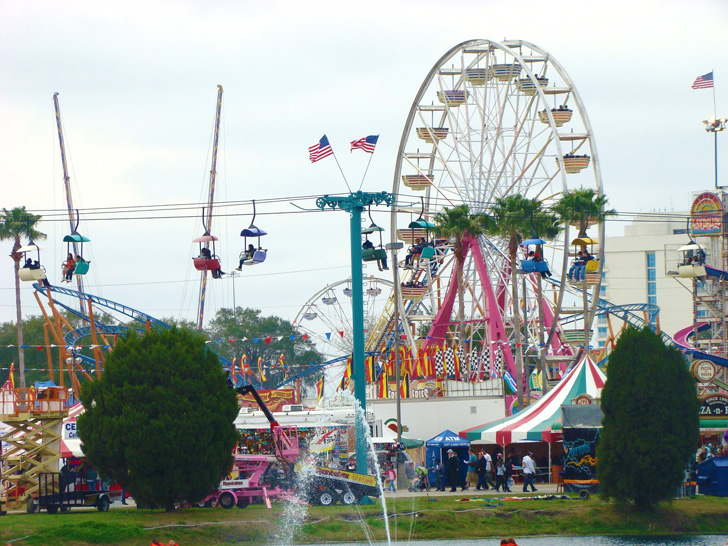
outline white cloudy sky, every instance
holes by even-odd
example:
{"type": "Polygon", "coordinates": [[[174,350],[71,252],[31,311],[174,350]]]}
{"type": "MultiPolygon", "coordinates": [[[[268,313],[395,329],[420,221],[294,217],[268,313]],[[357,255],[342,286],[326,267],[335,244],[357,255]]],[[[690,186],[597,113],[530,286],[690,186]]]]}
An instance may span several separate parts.
{"type": "MultiPolygon", "coordinates": [[[[52,98],[59,91],[76,205],[83,209],[201,202],[205,195],[217,83],[225,89],[217,198],[225,202],[345,192],[337,166],[330,158],[312,166],[306,148],[327,132],[350,182],[358,186],[369,155],[348,153],[348,141],[370,134],[381,134],[364,187],[370,191],[391,190],[396,149],[413,97],[433,64],[452,46],[469,39],[525,39],[551,52],[573,79],[586,106],[600,155],[605,191],[618,211],[686,210],[691,191],[713,187],[713,141],[700,122],[713,112],[713,93],[689,89],[696,76],[715,69],[718,115],[728,114],[728,72],[725,59],[728,6],[722,0],[611,2],[449,0],[389,1],[191,1],[61,2],[0,0],[0,207],[26,206],[49,219],[65,205],[52,98]]],[[[93,240],[84,253],[93,261],[86,290],[158,316],[195,317],[198,278],[191,266],[192,240],[202,232],[194,210],[157,220],[84,219],[79,230],[93,240]]],[[[212,310],[235,302],[290,319],[315,291],[347,276],[348,219],[344,213],[259,216],[255,223],[268,231],[269,260],[234,281],[213,282],[207,305],[212,310]]],[[[234,267],[242,242],[237,233],[250,222],[250,206],[230,207],[231,217],[216,227],[226,271],[234,267]]],[[[67,222],[44,222],[40,229],[48,234],[43,257],[52,282],[59,282],[67,222]]],[[[11,260],[0,267],[0,321],[15,316],[11,260]]],[[[39,313],[28,285],[23,287],[24,313],[39,313]]],[[[728,135],[719,137],[720,150],[726,150],[728,135]]],[[[292,212],[295,208],[281,204],[274,210],[292,212]]],[[[722,176],[728,176],[728,163],[723,159],[722,176]]],[[[314,207],[313,197],[300,205],[314,207]]],[[[383,213],[374,219],[386,226],[383,213]]]]}

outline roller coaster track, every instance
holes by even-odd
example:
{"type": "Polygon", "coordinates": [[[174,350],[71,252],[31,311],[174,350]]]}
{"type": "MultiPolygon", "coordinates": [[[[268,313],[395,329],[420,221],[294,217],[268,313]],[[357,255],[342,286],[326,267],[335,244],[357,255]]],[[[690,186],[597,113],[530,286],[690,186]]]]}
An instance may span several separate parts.
{"type": "MultiPolygon", "coordinates": [[[[604,316],[610,314],[636,327],[641,328],[648,325],[658,317],[660,309],[658,305],[645,303],[618,305],[603,299],[598,299],[595,316],[604,316]],[[635,313],[647,313],[647,320],[635,313]]],[[[583,319],[583,312],[573,314],[560,318],[559,324],[563,325],[575,322],[583,319]]],[[[660,337],[666,344],[675,345],[673,339],[666,333],[660,331],[660,337]]],[[[559,281],[548,278],[546,281],[556,286],[560,285],[559,281]]],[[[587,300],[590,304],[592,299],[590,294],[587,292],[587,300]]]]}
{"type": "MultiPolygon", "coordinates": [[[[97,306],[108,309],[129,317],[145,325],[149,324],[153,327],[164,329],[170,329],[170,325],[148,314],[102,297],[54,285],[49,288],[44,287],[36,283],[32,286],[43,295],[48,295],[48,290],[52,293],[68,296],[76,300],[90,301],[97,306]]],[[[64,342],[71,347],[79,340],[91,334],[91,327],[85,326],[70,331],[64,335],[64,342]]],[[[112,326],[95,321],[94,327],[102,333],[114,335],[128,332],[131,328],[124,326],[112,326]]],[[[86,322],[90,322],[89,316],[54,298],[54,303],[86,322]]],[[[248,380],[234,371],[230,376],[230,382],[236,387],[251,383],[258,387],[261,385],[256,382],[248,380]]],[[[223,356],[215,353],[225,372],[230,373],[233,363],[223,356]]],[[[87,364],[95,364],[94,360],[86,355],[77,355],[87,364]]]]}

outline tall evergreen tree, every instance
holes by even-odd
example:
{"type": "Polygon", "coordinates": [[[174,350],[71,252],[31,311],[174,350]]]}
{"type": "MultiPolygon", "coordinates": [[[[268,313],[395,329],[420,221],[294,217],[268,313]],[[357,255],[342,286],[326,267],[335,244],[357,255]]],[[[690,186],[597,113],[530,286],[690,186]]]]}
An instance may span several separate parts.
{"type": "Polygon", "coordinates": [[[597,451],[600,492],[603,497],[621,502],[633,501],[638,509],[649,509],[659,502],[672,499],[684,476],[683,471],[697,444],[699,433],[698,413],[699,407],[694,381],[679,350],[665,345],[657,334],[647,327],[641,330],[630,328],[623,332],[610,356],[607,381],[602,393],[601,406],[604,413],[602,436],[597,451]]]}
{"type": "Polygon", "coordinates": [[[105,362],[105,370],[101,379],[85,384],[80,397],[86,411],[78,418],[78,431],[87,458],[101,474],[123,485],[138,502],[146,506],[164,507],[171,512],[175,503],[183,501],[196,502],[205,497],[228,471],[232,464],[232,453],[237,437],[234,421],[239,411],[235,392],[227,386],[227,379],[215,355],[206,349],[203,335],[190,330],[173,328],[169,330],[153,330],[142,337],[132,333],[119,340],[105,362]]]}

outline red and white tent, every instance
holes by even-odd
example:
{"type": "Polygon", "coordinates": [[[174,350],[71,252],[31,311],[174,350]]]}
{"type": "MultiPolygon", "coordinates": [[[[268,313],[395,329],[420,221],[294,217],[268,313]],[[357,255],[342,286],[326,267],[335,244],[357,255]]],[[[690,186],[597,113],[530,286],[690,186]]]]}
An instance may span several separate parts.
{"type": "Polygon", "coordinates": [[[525,410],[503,419],[461,431],[460,436],[472,442],[482,442],[503,445],[521,441],[542,441],[550,442],[562,440],[561,423],[561,405],[569,404],[579,395],[586,394],[594,398],[600,397],[600,392],[606,381],[606,376],[587,355],[558,383],[556,387],[536,402],[529,406],[525,410]]]}
{"type": "Polygon", "coordinates": [[[61,440],[60,441],[60,453],[63,458],[75,457],[76,458],[84,456],[81,446],[81,442],[78,436],[76,424],[77,418],[84,410],[83,406],[80,402],[69,408],[69,415],[63,420],[61,440]]]}

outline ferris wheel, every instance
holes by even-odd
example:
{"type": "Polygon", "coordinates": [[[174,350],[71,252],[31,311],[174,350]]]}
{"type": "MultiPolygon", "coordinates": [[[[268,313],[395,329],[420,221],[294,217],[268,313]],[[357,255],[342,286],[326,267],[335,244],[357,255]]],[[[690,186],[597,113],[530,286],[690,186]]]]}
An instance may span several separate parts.
{"type": "MultiPolygon", "coordinates": [[[[307,334],[327,361],[342,356],[351,354],[353,345],[352,333],[351,278],[330,284],[316,292],[300,309],[293,322],[302,334],[307,334]]],[[[388,280],[366,275],[363,278],[364,300],[364,323],[365,333],[369,332],[378,317],[382,316],[393,292],[393,283],[388,280]]]]}
{"type": "MultiPolygon", "coordinates": [[[[587,188],[602,194],[598,155],[586,110],[570,77],[550,53],[528,42],[473,40],[456,45],[436,62],[418,90],[403,129],[394,176],[393,192],[398,198],[391,214],[391,237],[412,245],[423,238],[434,242],[434,249],[423,251],[416,267],[405,269],[401,282],[402,333],[414,349],[417,336],[435,344],[453,337],[456,310],[453,306],[454,258],[450,243],[433,235],[431,220],[437,212],[465,203],[472,212],[489,212],[495,200],[515,193],[540,200],[545,207],[554,204],[567,189],[587,188]]],[[[468,327],[467,338],[513,345],[513,315],[507,242],[483,236],[470,245],[464,266],[465,316],[468,327]]],[[[536,283],[533,275],[523,275],[520,328],[526,335],[525,343],[536,343],[539,312],[536,303],[536,283]]],[[[556,295],[560,272],[565,271],[571,242],[562,235],[559,241],[549,241],[543,253],[555,274],[541,293],[556,295]]],[[[384,313],[368,337],[367,350],[376,350],[392,327],[392,316],[384,313]]],[[[552,303],[544,312],[549,325],[559,321],[559,306],[552,303]]],[[[591,226],[595,238],[602,238],[603,226],[591,226]]],[[[567,291],[577,298],[580,292],[567,286],[567,291]]],[[[601,255],[603,246],[591,249],[601,255]]],[[[558,345],[564,341],[557,337],[554,343],[558,345]]]]}

